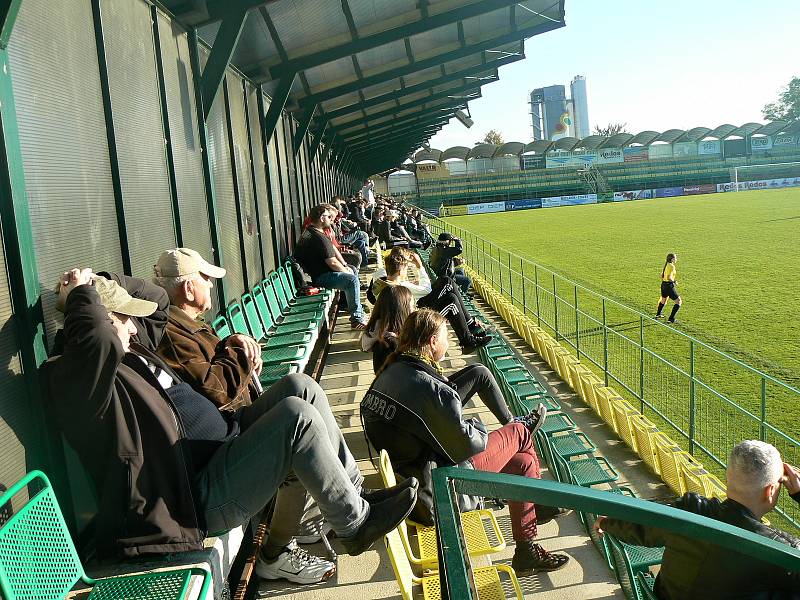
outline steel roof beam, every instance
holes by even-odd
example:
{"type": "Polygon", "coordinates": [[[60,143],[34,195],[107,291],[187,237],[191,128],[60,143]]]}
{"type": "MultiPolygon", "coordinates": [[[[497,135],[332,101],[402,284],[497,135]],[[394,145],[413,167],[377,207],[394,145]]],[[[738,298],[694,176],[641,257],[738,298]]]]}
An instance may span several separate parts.
{"type": "Polygon", "coordinates": [[[269,108],[264,118],[263,130],[262,134],[266,143],[269,143],[274,132],[278,121],[284,108],[296,76],[296,73],[280,81],[270,102],[269,108]]]}
{"type": "Polygon", "coordinates": [[[481,73],[494,70],[497,77],[497,68],[524,58],[524,53],[518,56],[506,57],[471,67],[451,73],[436,79],[429,80],[388,93],[368,99],[368,100],[329,111],[326,115],[327,119],[332,119],[401,98],[408,95],[425,91],[431,88],[481,73]]]}
{"type": "Polygon", "coordinates": [[[439,67],[443,63],[462,58],[514,42],[564,26],[563,20],[556,22],[549,21],[498,36],[494,38],[468,46],[439,54],[417,62],[369,76],[359,80],[338,86],[301,98],[298,102],[300,106],[305,107],[351,93],[370,86],[379,84],[398,77],[433,67],[439,67]]]}
{"type": "MultiPolygon", "coordinates": [[[[369,115],[365,118],[361,119],[355,119],[339,125],[332,125],[332,129],[337,132],[343,132],[351,128],[355,125],[366,124],[377,119],[393,115],[399,112],[413,108],[427,105],[430,103],[438,100],[447,99],[457,94],[479,91],[484,82],[473,82],[441,92],[404,104],[399,107],[393,107],[369,115]]],[[[498,77],[493,77],[490,81],[497,81],[498,77]]],[[[434,106],[430,108],[438,108],[434,106]]]]}
{"type": "Polygon", "coordinates": [[[208,119],[215,97],[218,93],[226,71],[241,34],[248,14],[247,9],[241,9],[237,12],[231,12],[222,21],[201,77],[200,86],[203,103],[203,119],[208,119]]]}
{"type": "MultiPolygon", "coordinates": [[[[445,123],[434,123],[421,128],[415,128],[404,134],[398,134],[393,141],[393,147],[414,139],[422,140],[433,131],[437,131],[443,127],[445,123]]],[[[379,140],[366,139],[356,144],[351,144],[347,146],[352,148],[354,153],[362,153],[366,151],[371,151],[372,149],[379,140]]]]}
{"type": "Polygon", "coordinates": [[[372,128],[364,129],[346,136],[341,136],[342,140],[346,142],[351,143],[357,139],[369,137],[388,132],[403,130],[415,125],[424,124],[441,119],[449,119],[457,108],[454,107],[446,113],[439,112],[417,116],[399,121],[392,121],[372,128]]]}
{"type": "Polygon", "coordinates": [[[418,129],[424,126],[435,123],[446,122],[452,118],[452,114],[441,114],[410,120],[388,127],[372,130],[365,130],[357,135],[342,139],[343,142],[348,144],[359,143],[365,140],[373,140],[380,139],[387,136],[398,135],[405,133],[411,129],[418,129]]]}
{"type": "Polygon", "coordinates": [[[323,65],[330,62],[393,42],[467,19],[478,16],[516,4],[521,0],[482,0],[467,6],[463,6],[392,29],[356,39],[351,42],[303,56],[269,67],[268,72],[271,79],[281,78],[285,74],[304,70],[323,65]]]}
{"type": "Polygon", "coordinates": [[[296,157],[302,145],[302,142],[309,128],[312,119],[317,107],[315,106],[306,110],[299,120],[297,130],[295,133],[293,141],[293,153],[296,157]]]}

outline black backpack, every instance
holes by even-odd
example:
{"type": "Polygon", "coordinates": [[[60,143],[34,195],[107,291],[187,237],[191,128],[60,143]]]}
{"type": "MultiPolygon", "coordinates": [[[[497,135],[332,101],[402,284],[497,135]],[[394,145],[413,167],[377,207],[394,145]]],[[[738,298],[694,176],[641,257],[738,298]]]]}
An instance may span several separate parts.
{"type": "Polygon", "coordinates": [[[311,278],[296,259],[291,255],[288,260],[291,271],[291,273],[296,289],[299,289],[310,286],[312,282],[311,278]]]}

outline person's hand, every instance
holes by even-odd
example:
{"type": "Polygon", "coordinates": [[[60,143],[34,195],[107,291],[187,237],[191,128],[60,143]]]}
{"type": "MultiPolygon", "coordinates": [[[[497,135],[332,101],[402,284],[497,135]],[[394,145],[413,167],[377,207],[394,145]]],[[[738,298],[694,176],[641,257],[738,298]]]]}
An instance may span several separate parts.
{"type": "Polygon", "coordinates": [[[784,463],[784,475],[781,481],[790,495],[800,492],[800,471],[795,467],[787,463],[784,463]]]}
{"type": "Polygon", "coordinates": [[[422,264],[420,255],[415,252],[411,252],[413,253],[408,253],[412,256],[411,257],[413,263],[416,267],[418,269],[422,268],[422,264]]]}
{"type": "Polygon", "coordinates": [[[91,268],[75,268],[64,272],[59,279],[57,286],[58,297],[56,302],[58,310],[63,310],[68,296],[72,290],[81,285],[86,285],[92,282],[94,275],[91,268]]]}
{"type": "Polygon", "coordinates": [[[235,334],[228,337],[227,344],[234,347],[238,347],[243,349],[246,356],[254,367],[258,361],[260,371],[261,357],[261,349],[259,344],[252,337],[241,334],[235,334]]]}
{"type": "Polygon", "coordinates": [[[606,518],[605,516],[598,516],[593,525],[594,530],[598,536],[601,536],[605,533],[602,527],[604,522],[606,518]]]}

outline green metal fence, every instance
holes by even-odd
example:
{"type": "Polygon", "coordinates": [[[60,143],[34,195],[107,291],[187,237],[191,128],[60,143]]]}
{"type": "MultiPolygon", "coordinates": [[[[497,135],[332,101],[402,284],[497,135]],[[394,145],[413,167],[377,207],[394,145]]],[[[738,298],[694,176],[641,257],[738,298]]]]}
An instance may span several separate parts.
{"type": "MultiPolygon", "coordinates": [[[[727,458],[733,446],[744,439],[760,439],[775,445],[788,463],[800,464],[800,442],[795,436],[800,415],[800,390],[705,343],[617,301],[585,287],[549,269],[501,248],[467,230],[429,215],[429,225],[434,234],[445,229],[462,239],[466,263],[543,329],[549,331],[561,345],[572,351],[582,363],[592,369],[685,449],[698,458],[708,470],[722,477],[727,458]]],[[[800,527],[800,508],[792,501],[780,505],[779,512],[786,520],[784,527],[800,527]]],[[[520,231],[520,235],[534,234],[520,231]]]]}
{"type": "Polygon", "coordinates": [[[582,513],[599,514],[666,530],[698,540],[707,541],[795,572],[800,562],[800,552],[796,549],[734,526],[674,508],[618,494],[549,481],[518,476],[447,467],[435,469],[433,475],[436,520],[439,537],[439,563],[445,567],[440,570],[442,598],[466,600],[478,597],[457,508],[456,493],[502,498],[519,501],[527,500],[544,505],[573,508],[582,513]]]}

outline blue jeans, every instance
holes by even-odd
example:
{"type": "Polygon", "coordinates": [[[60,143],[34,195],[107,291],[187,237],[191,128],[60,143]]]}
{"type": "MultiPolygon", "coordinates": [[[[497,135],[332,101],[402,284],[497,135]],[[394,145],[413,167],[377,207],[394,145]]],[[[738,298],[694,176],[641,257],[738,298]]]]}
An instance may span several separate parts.
{"type": "Polygon", "coordinates": [[[358,277],[352,273],[347,273],[331,271],[318,276],[314,283],[315,285],[331,289],[338,289],[344,291],[350,315],[350,321],[354,323],[364,322],[364,313],[360,301],[360,283],[358,277]]]}
{"type": "Polygon", "coordinates": [[[206,466],[196,477],[196,487],[208,530],[214,532],[235,528],[260,512],[273,496],[277,494],[275,509],[269,540],[270,545],[287,545],[298,528],[303,513],[306,490],[313,497],[325,519],[340,536],[351,536],[367,517],[370,508],[360,495],[363,478],[330,409],[326,395],[316,381],[304,374],[291,374],[275,383],[258,398],[254,404],[241,410],[238,416],[243,433],[219,447],[206,466]]]}
{"type": "Polygon", "coordinates": [[[459,287],[464,294],[468,294],[470,288],[472,284],[472,280],[465,273],[462,268],[455,268],[452,278],[459,287]]]}

